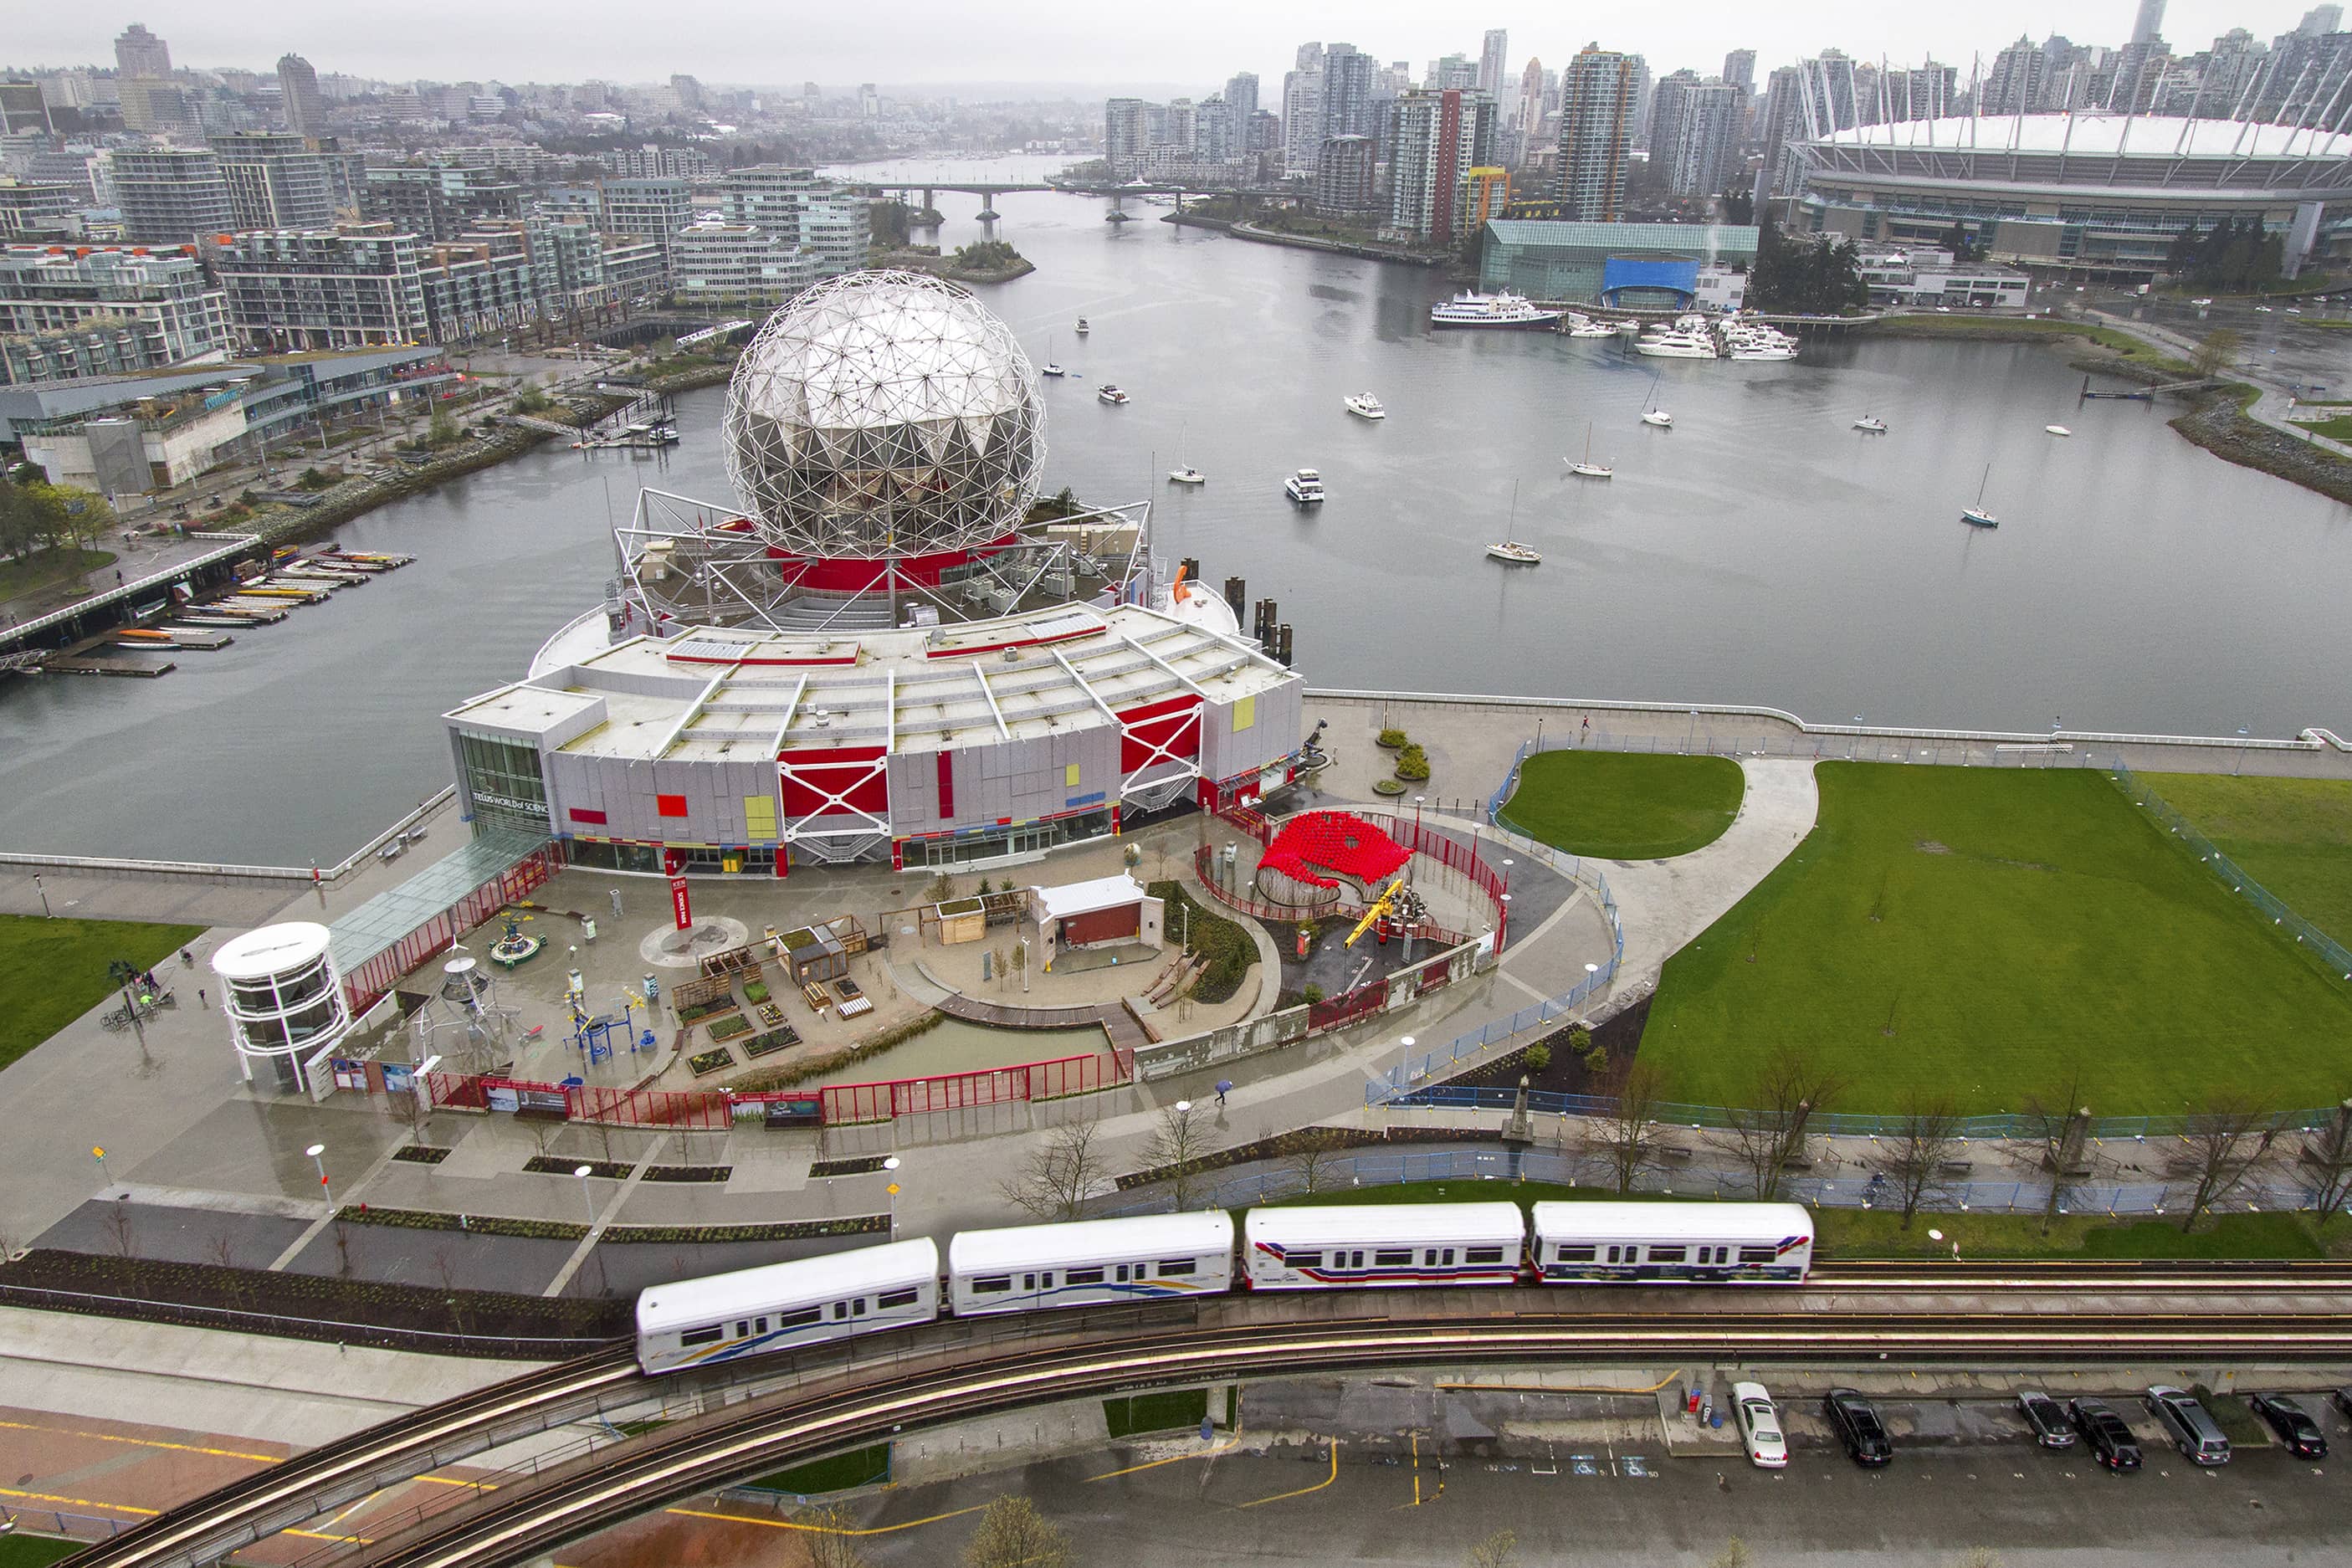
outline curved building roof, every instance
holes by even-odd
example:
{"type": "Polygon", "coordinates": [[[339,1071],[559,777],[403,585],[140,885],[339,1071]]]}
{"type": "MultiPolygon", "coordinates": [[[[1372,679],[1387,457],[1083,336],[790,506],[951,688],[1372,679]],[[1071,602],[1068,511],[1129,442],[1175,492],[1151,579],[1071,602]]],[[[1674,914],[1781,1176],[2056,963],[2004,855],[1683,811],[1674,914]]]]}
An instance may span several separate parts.
{"type": "Polygon", "coordinates": [[[1889,148],[1927,152],[2007,152],[2093,157],[2329,159],[2352,156],[2352,134],[2324,134],[2305,127],[2171,116],[2135,116],[2104,111],[1911,120],[1843,130],[1815,140],[1814,145],[1839,148],[1889,148]]]}

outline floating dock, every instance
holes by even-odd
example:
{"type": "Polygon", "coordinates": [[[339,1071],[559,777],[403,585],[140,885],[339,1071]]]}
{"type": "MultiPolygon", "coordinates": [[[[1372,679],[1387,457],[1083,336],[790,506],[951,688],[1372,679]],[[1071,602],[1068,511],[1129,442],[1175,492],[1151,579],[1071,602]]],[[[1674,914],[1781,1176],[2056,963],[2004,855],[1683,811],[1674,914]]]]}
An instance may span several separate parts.
{"type": "Polygon", "coordinates": [[[40,667],[46,673],[156,679],[175,668],[174,662],[167,660],[158,663],[142,659],[113,657],[60,656],[46,659],[40,667]]]}

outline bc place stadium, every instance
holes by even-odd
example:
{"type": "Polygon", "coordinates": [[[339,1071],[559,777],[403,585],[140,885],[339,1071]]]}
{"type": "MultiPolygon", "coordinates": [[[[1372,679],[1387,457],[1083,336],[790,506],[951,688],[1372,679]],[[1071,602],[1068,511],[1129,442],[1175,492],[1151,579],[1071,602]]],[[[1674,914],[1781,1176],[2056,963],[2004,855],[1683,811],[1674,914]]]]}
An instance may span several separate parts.
{"type": "Polygon", "coordinates": [[[2068,112],[1904,121],[1835,131],[1798,144],[1803,169],[1796,226],[1864,240],[1931,244],[1960,221],[1995,260],[2143,273],[2161,266],[2179,234],[2258,217],[2266,231],[2284,234],[2287,276],[2352,246],[2352,135],[2304,125],[2101,112],[2068,112]]]}

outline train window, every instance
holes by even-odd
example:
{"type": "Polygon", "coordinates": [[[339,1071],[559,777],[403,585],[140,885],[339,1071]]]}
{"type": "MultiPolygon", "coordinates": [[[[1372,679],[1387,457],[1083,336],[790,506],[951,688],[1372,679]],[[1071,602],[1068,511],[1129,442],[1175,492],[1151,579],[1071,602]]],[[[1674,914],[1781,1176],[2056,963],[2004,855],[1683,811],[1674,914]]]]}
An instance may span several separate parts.
{"type": "Polygon", "coordinates": [[[1776,1261],[1777,1254],[1775,1247],[1743,1247],[1739,1249],[1738,1261],[1743,1264],[1765,1264],[1776,1261]]]}
{"type": "Polygon", "coordinates": [[[1714,1260],[1716,1264],[1720,1265],[1727,1263],[1729,1256],[1729,1248],[1726,1247],[1717,1247],[1714,1252],[1714,1260]]]}
{"type": "Polygon", "coordinates": [[[1023,1289],[1027,1291],[1034,1291],[1037,1288],[1037,1276],[1034,1273],[1030,1273],[1024,1276],[1024,1284],[1023,1289]]]}
{"type": "Polygon", "coordinates": [[[1185,1276],[1193,1274],[1196,1270],[1195,1259],[1187,1258],[1160,1259],[1158,1268],[1160,1277],[1185,1276]]]}
{"type": "MultiPolygon", "coordinates": [[[[1596,1259],[1597,1247],[1587,1245],[1562,1245],[1556,1247],[1555,1258],[1559,1262],[1589,1262],[1596,1259]]],[[[1611,1261],[1615,1259],[1615,1252],[1612,1248],[1611,1261]]]]}
{"type": "Polygon", "coordinates": [[[1504,1260],[1505,1249],[1499,1247],[1466,1248],[1465,1252],[1465,1261],[1469,1264],[1496,1264],[1504,1260]]]}
{"type": "Polygon", "coordinates": [[[1128,1282],[1129,1276],[1129,1266],[1123,1263],[1116,1266],[1115,1274],[1115,1281],[1118,1283],[1128,1282]]]}
{"type": "Polygon", "coordinates": [[[1013,1289],[1010,1276],[978,1277],[971,1281],[971,1289],[974,1294],[1003,1293],[1013,1289]]]}
{"type": "Polygon", "coordinates": [[[1365,1253],[1361,1250],[1356,1250],[1349,1257],[1347,1266],[1356,1269],[1361,1269],[1365,1264],[1365,1253]]]}
{"type": "Polygon", "coordinates": [[[817,1323],[822,1321],[822,1310],[816,1307],[778,1315],[776,1321],[779,1330],[782,1331],[817,1323]]]}
{"type": "Polygon", "coordinates": [[[1105,1269],[1098,1268],[1069,1270],[1066,1277],[1066,1283],[1072,1286],[1084,1285],[1101,1285],[1106,1278],[1105,1269]]]}
{"type": "Polygon", "coordinates": [[[914,1288],[883,1293],[878,1300],[879,1308],[886,1310],[915,1304],[919,1300],[919,1291],[914,1288]]]}
{"type": "Polygon", "coordinates": [[[747,1321],[738,1321],[735,1325],[735,1337],[740,1338],[749,1337],[750,1332],[750,1326],[747,1321]]]}
{"type": "Polygon", "coordinates": [[[852,1316],[863,1316],[866,1314],[868,1303],[862,1296],[852,1303],[852,1316]]]}
{"type": "Polygon", "coordinates": [[[845,1321],[848,1315],[848,1307],[846,1302],[836,1302],[832,1304],[831,1312],[832,1319],[835,1321],[845,1321]]]}
{"type": "Polygon", "coordinates": [[[720,1325],[686,1331],[680,1335],[681,1347],[692,1347],[718,1342],[723,1336],[723,1329],[720,1325]]]}
{"type": "Polygon", "coordinates": [[[1688,1249],[1682,1246],[1665,1247],[1653,1245],[1648,1247],[1648,1260],[1654,1262],[1682,1262],[1685,1260],[1688,1249]]]}
{"type": "Polygon", "coordinates": [[[1293,1249],[1286,1251],[1283,1261],[1289,1268],[1297,1269],[1320,1268],[1322,1261],[1321,1251],[1301,1251],[1293,1249]]]}
{"type": "Polygon", "coordinates": [[[1374,1253],[1374,1266],[1379,1267],[1412,1267],[1413,1260],[1412,1251],[1409,1248],[1396,1249],[1377,1249],[1374,1253]]]}
{"type": "Polygon", "coordinates": [[[763,1335],[768,1331],[768,1319],[763,1316],[753,1321],[753,1333],[763,1335]]]}

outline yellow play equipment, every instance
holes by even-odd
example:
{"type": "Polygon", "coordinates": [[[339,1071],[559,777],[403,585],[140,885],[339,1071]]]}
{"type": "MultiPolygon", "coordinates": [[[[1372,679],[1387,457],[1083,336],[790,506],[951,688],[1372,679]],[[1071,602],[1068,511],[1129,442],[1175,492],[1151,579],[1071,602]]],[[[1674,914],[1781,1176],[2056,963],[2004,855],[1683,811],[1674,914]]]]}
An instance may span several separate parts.
{"type": "Polygon", "coordinates": [[[1349,947],[1381,918],[1389,912],[1403,889],[1403,879],[1399,877],[1371,903],[1360,921],[1347,938],[1343,947],[1349,947]]]}

